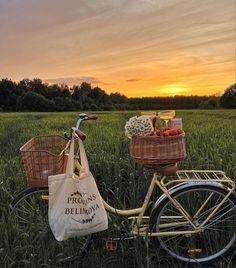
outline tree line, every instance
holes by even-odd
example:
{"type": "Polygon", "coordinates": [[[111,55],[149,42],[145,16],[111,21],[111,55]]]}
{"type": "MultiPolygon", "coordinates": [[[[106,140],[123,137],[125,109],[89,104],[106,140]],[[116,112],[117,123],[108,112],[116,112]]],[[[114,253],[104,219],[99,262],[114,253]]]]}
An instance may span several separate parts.
{"type": "Polygon", "coordinates": [[[236,108],[236,84],[230,86],[221,97],[211,96],[185,96],[163,97],[157,97],[129,98],[117,92],[108,94],[102,89],[98,87],[92,87],[89,83],[84,82],[79,86],[68,87],[67,85],[57,85],[59,84],[50,85],[39,79],[24,79],[18,82],[14,82],[8,79],[2,79],[0,82],[0,111],[64,111],[87,110],[129,110],[168,109],[184,109],[209,108],[213,109],[221,106],[225,108],[236,108]]]}

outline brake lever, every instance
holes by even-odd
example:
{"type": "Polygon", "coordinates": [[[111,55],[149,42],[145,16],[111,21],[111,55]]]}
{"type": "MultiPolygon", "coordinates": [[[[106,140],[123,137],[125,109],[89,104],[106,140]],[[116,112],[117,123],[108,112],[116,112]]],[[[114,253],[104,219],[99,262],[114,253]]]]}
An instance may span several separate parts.
{"type": "Polygon", "coordinates": [[[68,140],[70,140],[70,138],[66,132],[64,132],[64,138],[68,140]]]}

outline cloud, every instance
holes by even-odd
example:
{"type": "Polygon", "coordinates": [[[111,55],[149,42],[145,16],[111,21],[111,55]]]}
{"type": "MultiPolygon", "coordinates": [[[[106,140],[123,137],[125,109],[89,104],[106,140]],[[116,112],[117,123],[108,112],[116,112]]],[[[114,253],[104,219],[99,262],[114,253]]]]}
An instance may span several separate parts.
{"type": "Polygon", "coordinates": [[[142,79],[137,78],[133,78],[131,79],[127,79],[126,82],[136,82],[142,80],[142,79]]]}
{"type": "Polygon", "coordinates": [[[44,81],[50,84],[65,84],[69,86],[78,85],[80,85],[82,82],[86,82],[92,84],[98,84],[103,83],[94,77],[87,76],[83,76],[81,77],[68,77],[58,78],[44,79],[44,81]]]}

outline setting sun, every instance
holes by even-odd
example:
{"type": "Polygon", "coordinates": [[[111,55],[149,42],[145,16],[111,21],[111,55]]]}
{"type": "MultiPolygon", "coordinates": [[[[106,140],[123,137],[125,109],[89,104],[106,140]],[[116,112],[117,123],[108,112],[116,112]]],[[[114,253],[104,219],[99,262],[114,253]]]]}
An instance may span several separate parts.
{"type": "Polygon", "coordinates": [[[161,92],[166,95],[172,96],[179,95],[185,95],[187,92],[187,87],[184,85],[178,84],[180,85],[176,84],[170,84],[168,85],[167,85],[162,88],[161,87],[161,92]]]}

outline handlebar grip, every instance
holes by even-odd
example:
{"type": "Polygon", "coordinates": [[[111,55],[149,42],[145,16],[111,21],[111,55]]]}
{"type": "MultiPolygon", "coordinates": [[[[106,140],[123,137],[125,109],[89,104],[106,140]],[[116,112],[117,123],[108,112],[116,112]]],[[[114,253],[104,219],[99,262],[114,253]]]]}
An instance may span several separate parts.
{"type": "Polygon", "coordinates": [[[88,120],[95,120],[99,117],[96,115],[90,115],[86,117],[88,117],[87,121],[88,120]]]}
{"type": "Polygon", "coordinates": [[[84,141],[86,138],[86,136],[83,132],[78,129],[76,129],[75,132],[82,141],[84,141]]]}

